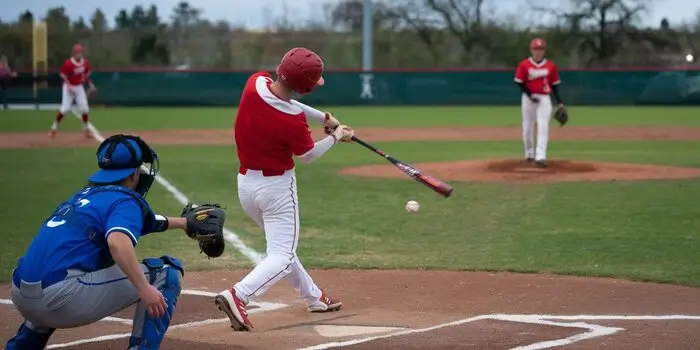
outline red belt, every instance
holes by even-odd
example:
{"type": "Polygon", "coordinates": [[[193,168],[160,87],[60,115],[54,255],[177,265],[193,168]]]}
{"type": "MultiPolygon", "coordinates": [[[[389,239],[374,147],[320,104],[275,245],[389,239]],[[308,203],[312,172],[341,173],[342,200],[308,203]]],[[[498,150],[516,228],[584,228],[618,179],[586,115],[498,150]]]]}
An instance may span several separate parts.
{"type": "MultiPolygon", "coordinates": [[[[264,177],[279,176],[283,175],[286,172],[283,170],[258,170],[256,171],[261,171],[264,177]]],[[[254,170],[252,169],[248,169],[242,166],[240,166],[239,171],[240,174],[245,175],[247,174],[248,170],[254,170]]]]}

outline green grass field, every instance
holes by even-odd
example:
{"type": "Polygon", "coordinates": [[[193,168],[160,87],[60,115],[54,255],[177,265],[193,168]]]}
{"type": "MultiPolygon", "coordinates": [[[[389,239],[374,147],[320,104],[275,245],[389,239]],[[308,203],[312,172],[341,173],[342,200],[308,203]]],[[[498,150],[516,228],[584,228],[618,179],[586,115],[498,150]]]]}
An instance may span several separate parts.
{"type": "MultiPolygon", "coordinates": [[[[301,243],[298,253],[307,267],[498,270],[620,277],[700,286],[700,205],[700,180],[594,183],[520,184],[455,183],[455,195],[447,201],[412,181],[347,177],[336,174],[343,166],[380,163],[385,161],[355,145],[338,145],[317,163],[297,166],[302,223],[301,243]],[[421,202],[420,213],[405,214],[404,203],[411,199],[421,202]]],[[[2,199],[0,215],[5,243],[0,246],[0,281],[8,281],[12,267],[43,220],[56,204],[79,188],[95,167],[94,149],[0,149],[2,199]]],[[[161,159],[161,174],[196,202],[217,201],[228,207],[228,226],[257,251],[264,251],[264,235],[240,209],[236,195],[236,161],[234,146],[160,146],[156,148],[161,159]]],[[[343,122],[355,127],[390,126],[420,127],[435,126],[519,126],[519,109],[510,107],[439,107],[351,108],[330,108],[343,122]]],[[[550,143],[550,157],[700,167],[700,142],[678,141],[562,142],[550,143]]],[[[93,124],[102,131],[134,131],[168,129],[211,129],[232,128],[235,110],[221,108],[181,109],[105,108],[92,111],[93,124]]],[[[700,127],[700,108],[664,107],[571,107],[572,125],[601,126],[677,126],[700,127]]],[[[438,161],[520,156],[522,147],[519,141],[499,142],[383,142],[379,146],[409,162],[438,161]]],[[[181,231],[146,237],[139,246],[140,255],[170,253],[184,258],[188,266],[203,269],[251,266],[249,261],[230,247],[223,259],[207,260],[181,231]]],[[[47,131],[53,116],[53,111],[18,111],[0,113],[0,132],[47,131]]],[[[161,186],[155,185],[148,198],[159,213],[177,215],[181,207],[161,186]]],[[[72,117],[64,123],[63,130],[78,129],[80,125],[72,117]]]]}

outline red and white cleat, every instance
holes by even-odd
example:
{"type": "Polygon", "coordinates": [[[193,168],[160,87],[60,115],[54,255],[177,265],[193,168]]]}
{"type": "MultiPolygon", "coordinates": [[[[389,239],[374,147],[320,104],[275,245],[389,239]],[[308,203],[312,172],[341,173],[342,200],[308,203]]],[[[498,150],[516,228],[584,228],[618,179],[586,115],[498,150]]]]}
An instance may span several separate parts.
{"type": "Polygon", "coordinates": [[[225,313],[230,320],[232,328],[236,331],[250,331],[254,328],[248,317],[245,304],[236,294],[235,289],[231,289],[220,293],[215,297],[215,302],[219,309],[225,313]]]}
{"type": "Polygon", "coordinates": [[[343,304],[340,300],[334,299],[326,294],[323,290],[321,290],[322,294],[319,300],[308,306],[308,310],[311,312],[317,312],[317,313],[338,311],[342,308],[343,304]]]}

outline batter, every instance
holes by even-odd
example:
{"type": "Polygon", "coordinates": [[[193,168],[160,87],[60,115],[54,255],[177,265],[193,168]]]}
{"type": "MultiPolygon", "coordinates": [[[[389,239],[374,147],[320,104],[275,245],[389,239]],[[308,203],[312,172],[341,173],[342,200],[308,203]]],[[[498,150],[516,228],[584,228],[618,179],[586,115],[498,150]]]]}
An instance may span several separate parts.
{"type": "Polygon", "coordinates": [[[217,306],[229,317],[233,329],[239,331],[251,331],[253,326],[247,315],[246,306],[252,298],[260,296],[279,280],[286,277],[300,294],[311,312],[337,311],[342,307],[342,302],[329,296],[317,286],[302,265],[296,253],[300,230],[297,182],[294,170],[294,156],[306,164],[324,155],[337,142],[350,142],[353,130],[341,124],[328,113],[324,115],[307,114],[300,108],[290,102],[293,94],[307,94],[323,83],[323,62],[317,54],[305,48],[296,48],[286,53],[277,69],[277,81],[273,80],[267,72],[254,73],[248,80],[243,91],[235,123],[235,138],[240,166],[238,178],[238,193],[241,207],[265,232],[267,257],[231,289],[219,293],[215,299],[217,306]],[[311,139],[307,118],[317,118],[329,135],[316,143],[311,139]]]}

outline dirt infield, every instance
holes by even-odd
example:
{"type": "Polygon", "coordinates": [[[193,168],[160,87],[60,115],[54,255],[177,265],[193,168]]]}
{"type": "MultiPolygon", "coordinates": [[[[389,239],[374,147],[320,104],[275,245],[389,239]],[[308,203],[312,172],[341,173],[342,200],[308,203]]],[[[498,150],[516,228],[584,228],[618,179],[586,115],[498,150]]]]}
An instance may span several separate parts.
{"type": "MultiPolygon", "coordinates": [[[[228,288],[247,271],[186,273],[185,279],[187,294],[179,301],[173,327],[168,333],[163,349],[299,349],[306,348],[325,349],[341,345],[353,349],[530,349],[560,348],[568,344],[567,349],[697,349],[700,341],[700,289],[686,287],[604,279],[497,273],[437,271],[378,271],[324,270],[310,273],[330,293],[343,299],[346,307],[338,313],[310,314],[289,285],[283,282],[272,288],[250,314],[257,330],[248,334],[232,332],[224,315],[215,308],[211,294],[228,288]]],[[[92,349],[123,349],[128,339],[130,310],[93,325],[72,330],[58,330],[52,340],[53,348],[92,349]]],[[[6,341],[19,325],[20,317],[10,305],[0,305],[4,318],[0,326],[0,340],[6,341]]]]}

